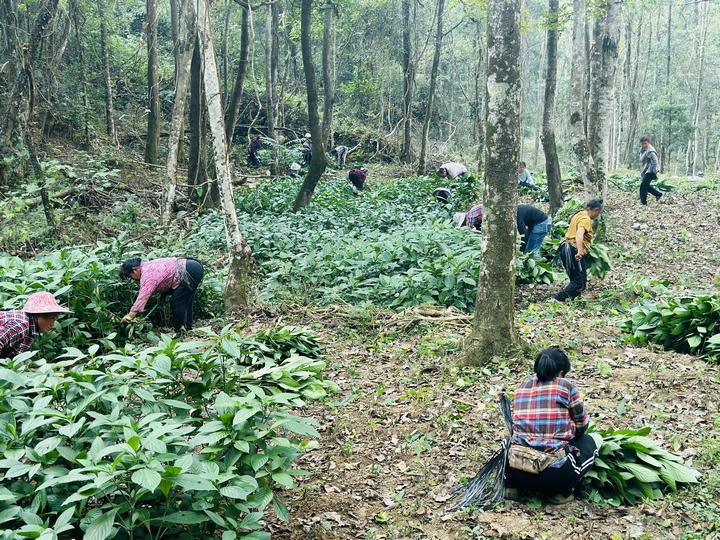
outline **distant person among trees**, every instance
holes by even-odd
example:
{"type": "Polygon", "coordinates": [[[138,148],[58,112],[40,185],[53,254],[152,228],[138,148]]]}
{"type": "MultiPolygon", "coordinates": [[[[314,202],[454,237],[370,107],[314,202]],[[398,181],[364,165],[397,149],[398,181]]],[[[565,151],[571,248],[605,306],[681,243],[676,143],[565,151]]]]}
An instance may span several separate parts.
{"type": "Polygon", "coordinates": [[[517,166],[517,170],[518,176],[517,175],[518,186],[533,189],[537,189],[533,176],[527,168],[525,161],[520,161],[517,166]]]}
{"type": "Polygon", "coordinates": [[[586,205],[585,209],[577,213],[571,218],[564,242],[560,247],[555,257],[556,261],[562,262],[570,281],[566,288],[553,297],[560,302],[578,297],[586,287],[587,281],[587,266],[585,258],[589,252],[593,239],[593,220],[599,216],[603,209],[603,199],[592,199],[586,205]]]}
{"type": "Polygon", "coordinates": [[[441,165],[437,171],[437,175],[440,177],[445,178],[455,179],[461,176],[465,176],[468,172],[466,166],[460,163],[454,162],[449,162],[441,165]]]}
{"type": "Polygon", "coordinates": [[[547,233],[552,229],[552,218],[539,209],[527,204],[522,204],[517,207],[517,216],[516,216],[518,232],[521,237],[521,251],[525,253],[533,252],[539,255],[541,246],[547,233]]]}
{"type": "Polygon", "coordinates": [[[301,165],[295,162],[292,162],[288,168],[286,175],[291,178],[295,178],[299,177],[301,169],[301,165]]]}
{"type": "Polygon", "coordinates": [[[343,145],[337,145],[331,152],[331,154],[335,160],[335,164],[337,169],[341,169],[345,166],[349,148],[343,145]]]}
{"type": "Polygon", "coordinates": [[[365,185],[367,178],[367,169],[359,167],[355,167],[349,171],[348,175],[348,179],[351,183],[356,191],[364,191],[365,185]]]}
{"type": "Polygon", "coordinates": [[[539,493],[549,497],[550,503],[563,504],[572,501],[574,489],[593,464],[598,454],[594,439],[586,433],[589,423],[589,417],[579,391],[566,377],[571,368],[567,355],[560,348],[546,348],[535,358],[534,374],[519,385],[514,394],[513,411],[513,434],[506,473],[506,496],[511,499],[518,498],[522,492],[539,493]]]}
{"type": "Polygon", "coordinates": [[[193,312],[196,290],[202,281],[204,272],[202,264],[197,260],[190,258],[176,258],[172,257],[143,261],[139,258],[130,259],[123,263],[120,270],[120,276],[125,279],[129,278],[140,282],[140,289],[135,302],[128,313],[123,317],[122,322],[128,322],[132,320],[145,310],[147,302],[153,294],[158,293],[165,295],[171,294],[171,306],[174,322],[174,328],[176,332],[192,329],[193,321],[193,312]]]}
{"type": "Polygon", "coordinates": [[[658,201],[661,197],[663,193],[652,186],[651,182],[656,179],[659,171],[659,161],[657,152],[651,144],[651,139],[647,136],[643,136],[640,140],[641,152],[640,150],[641,168],[640,200],[642,205],[647,205],[647,197],[648,193],[653,194],[658,201]]]}
{"type": "Polygon", "coordinates": [[[447,205],[452,197],[452,192],[449,188],[441,187],[434,190],[433,195],[438,203],[442,205],[447,205]]]}
{"type": "Polygon", "coordinates": [[[313,145],[312,139],[310,133],[306,133],[304,138],[301,141],[301,152],[303,156],[304,161],[306,165],[309,165],[312,159],[313,145]]]}
{"type": "Polygon", "coordinates": [[[49,292],[36,292],[29,296],[22,310],[6,310],[0,311],[0,358],[11,358],[29,349],[36,334],[50,332],[60,314],[70,313],[70,311],[58,304],[53,294],[49,292]]]}
{"type": "Polygon", "coordinates": [[[465,226],[472,230],[480,231],[482,227],[483,215],[483,204],[477,204],[472,207],[465,215],[465,217],[460,226],[465,226]]]}
{"type": "Polygon", "coordinates": [[[257,135],[252,138],[249,144],[248,149],[248,164],[253,167],[257,167],[261,165],[258,157],[258,153],[261,148],[262,144],[258,135],[257,135]]]}

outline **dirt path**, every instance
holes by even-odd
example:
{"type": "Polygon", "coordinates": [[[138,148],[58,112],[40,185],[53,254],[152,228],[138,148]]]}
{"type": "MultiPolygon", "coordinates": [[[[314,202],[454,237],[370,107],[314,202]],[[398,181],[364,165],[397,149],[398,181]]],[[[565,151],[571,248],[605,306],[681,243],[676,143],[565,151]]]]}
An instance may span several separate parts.
{"type": "Polygon", "coordinates": [[[717,210],[720,206],[720,192],[674,194],[665,204],[641,208],[628,193],[610,201],[611,238],[616,268],[606,281],[592,284],[586,300],[566,305],[538,302],[559,285],[522,291],[518,322],[523,338],[535,348],[560,343],[574,360],[572,376],[582,391],[594,420],[602,426],[627,427],[653,426],[655,438],[679,452],[704,473],[703,484],[653,503],[630,508],[599,507],[580,500],[559,508],[509,502],[495,511],[482,513],[447,513],[449,495],[462,476],[472,476],[497,447],[504,430],[495,397],[500,390],[514,388],[531,370],[531,358],[509,358],[478,369],[459,368],[461,338],[469,331],[469,323],[461,318],[434,323],[411,313],[404,316],[355,308],[312,310],[282,316],[315,329],[329,344],[329,374],[343,389],[334,406],[313,408],[310,412],[323,426],[319,449],[306,454],[297,465],[311,473],[297,491],[286,493],[292,516],[289,525],[275,524],[274,539],[328,538],[566,538],[714,538],[719,517],[717,460],[720,455],[719,415],[716,397],[720,390],[717,368],[690,356],[626,346],[616,324],[621,304],[633,299],[632,286],[641,277],[667,281],[671,288],[711,289],[720,260],[710,245],[718,245],[717,210]]]}

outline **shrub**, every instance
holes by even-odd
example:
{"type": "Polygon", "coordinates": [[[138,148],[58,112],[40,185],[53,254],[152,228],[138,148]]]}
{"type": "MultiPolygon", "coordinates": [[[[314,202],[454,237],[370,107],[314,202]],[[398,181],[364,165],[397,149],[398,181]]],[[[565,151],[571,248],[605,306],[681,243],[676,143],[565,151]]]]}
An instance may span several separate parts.
{"type": "Polygon", "coordinates": [[[720,297],[709,295],[697,295],[678,298],[671,297],[655,302],[644,302],[631,308],[628,316],[622,323],[622,330],[631,334],[628,341],[643,346],[650,342],[659,344],[668,350],[704,356],[716,360],[720,359],[720,297]]]}
{"type": "Polygon", "coordinates": [[[282,520],[289,516],[277,490],[294,486],[294,478],[305,473],[291,467],[298,454],[312,445],[306,439],[318,436],[314,422],[291,413],[310,399],[317,399],[337,390],[337,386],[320,375],[325,362],[293,352],[318,343],[307,333],[281,329],[275,332],[294,345],[278,351],[269,348],[263,353],[256,348],[252,358],[243,352],[250,342],[267,343],[267,335],[243,337],[227,328],[219,335],[206,330],[206,342],[181,343],[164,336],[153,348],[114,350],[101,356],[94,345],[85,353],[72,348],[53,362],[40,361],[32,351],[2,363],[0,386],[0,468],[5,472],[0,483],[0,514],[6,527],[23,537],[55,537],[60,534],[103,540],[114,536],[164,538],[241,538],[258,540],[271,537],[263,529],[264,514],[269,505],[282,520]]]}
{"type": "Polygon", "coordinates": [[[618,506],[623,503],[634,504],[639,500],[661,498],[667,489],[675,491],[680,483],[696,483],[700,473],[684,464],[682,458],[667,451],[647,436],[652,429],[647,427],[638,430],[591,430],[590,434],[595,440],[600,455],[582,481],[581,490],[587,498],[596,503],[605,502],[618,506]]]}

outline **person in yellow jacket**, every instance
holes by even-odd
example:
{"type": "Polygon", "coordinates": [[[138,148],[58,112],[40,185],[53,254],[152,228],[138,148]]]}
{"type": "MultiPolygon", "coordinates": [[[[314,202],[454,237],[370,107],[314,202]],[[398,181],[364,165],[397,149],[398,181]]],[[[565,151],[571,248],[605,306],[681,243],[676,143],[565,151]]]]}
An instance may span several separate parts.
{"type": "Polygon", "coordinates": [[[571,219],[564,242],[560,247],[555,258],[562,263],[569,278],[569,283],[562,291],[555,295],[554,299],[562,302],[579,297],[587,285],[587,266],[585,258],[589,251],[593,240],[593,220],[599,216],[603,209],[603,199],[592,199],[586,204],[585,209],[575,214],[571,219]]]}

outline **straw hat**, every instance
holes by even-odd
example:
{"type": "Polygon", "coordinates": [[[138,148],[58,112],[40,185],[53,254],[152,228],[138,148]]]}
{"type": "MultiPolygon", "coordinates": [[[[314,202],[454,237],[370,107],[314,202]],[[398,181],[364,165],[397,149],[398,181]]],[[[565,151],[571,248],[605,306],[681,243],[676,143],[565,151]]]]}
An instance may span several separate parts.
{"type": "Polygon", "coordinates": [[[56,300],[53,294],[48,292],[37,292],[30,295],[23,309],[26,313],[33,314],[48,314],[71,313],[71,311],[59,305],[56,300]]]}

